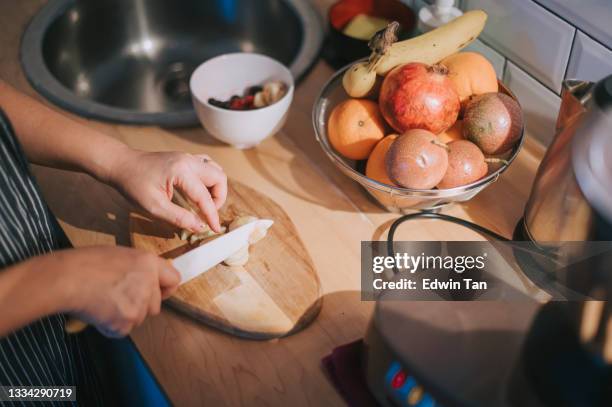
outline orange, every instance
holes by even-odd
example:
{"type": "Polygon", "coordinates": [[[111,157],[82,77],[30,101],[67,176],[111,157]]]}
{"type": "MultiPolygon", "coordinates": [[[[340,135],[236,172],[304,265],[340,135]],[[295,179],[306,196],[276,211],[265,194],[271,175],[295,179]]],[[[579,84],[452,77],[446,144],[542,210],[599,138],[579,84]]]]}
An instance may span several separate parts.
{"type": "Polygon", "coordinates": [[[470,96],[491,92],[498,92],[498,86],[497,77],[494,67],[485,57],[478,53],[474,52],[462,52],[454,54],[443,59],[440,63],[448,68],[449,72],[448,76],[454,84],[462,104],[464,104],[470,96]]]}
{"type": "Polygon", "coordinates": [[[336,151],[346,158],[356,160],[367,159],[377,142],[384,137],[385,125],[377,103],[370,100],[362,99],[350,99],[341,103],[334,108],[330,116],[328,123],[328,134],[329,140],[336,151]]]}
{"type": "Polygon", "coordinates": [[[377,143],[370,156],[367,162],[365,172],[366,176],[379,182],[393,186],[395,185],[389,178],[387,173],[385,161],[386,154],[394,140],[398,137],[397,134],[392,134],[382,139],[377,143]]]}
{"type": "Polygon", "coordinates": [[[462,120],[457,120],[454,125],[445,131],[441,133],[437,136],[440,141],[444,143],[448,143],[453,141],[460,140],[464,139],[463,132],[463,124],[462,120]]]}
{"type": "MultiPolygon", "coordinates": [[[[386,168],[385,161],[386,154],[393,142],[398,136],[396,133],[382,138],[376,145],[367,161],[365,172],[366,176],[377,181],[392,186],[396,185],[389,179],[386,168]]],[[[394,200],[394,196],[386,192],[372,189],[367,190],[378,200],[380,204],[388,208],[394,208],[397,206],[394,200]]]]}

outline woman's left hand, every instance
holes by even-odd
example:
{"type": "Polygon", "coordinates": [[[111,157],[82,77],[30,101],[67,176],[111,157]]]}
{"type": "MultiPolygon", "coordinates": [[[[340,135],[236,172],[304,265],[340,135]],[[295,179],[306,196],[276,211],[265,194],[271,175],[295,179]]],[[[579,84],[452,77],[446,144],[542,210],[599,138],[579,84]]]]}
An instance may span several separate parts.
{"type": "Polygon", "coordinates": [[[149,153],[132,149],[119,141],[81,123],[73,120],[20,93],[0,80],[0,106],[9,116],[29,160],[34,163],[55,168],[83,171],[102,181],[115,187],[154,216],[183,228],[195,231],[204,231],[203,221],[207,222],[213,230],[220,231],[219,217],[217,211],[224,203],[227,192],[227,179],[222,169],[207,156],[173,152],[149,153]],[[195,214],[176,205],[171,202],[175,187],[198,206],[204,219],[195,214]]]}
{"type": "Polygon", "coordinates": [[[197,232],[202,232],[206,228],[198,215],[175,204],[171,200],[176,187],[199,208],[209,226],[216,232],[221,231],[218,209],[224,204],[227,194],[227,178],[221,167],[205,154],[194,155],[176,152],[144,152],[129,149],[125,154],[127,156],[117,158],[109,174],[108,182],[130,199],[157,218],[168,222],[182,228],[197,232]]]}

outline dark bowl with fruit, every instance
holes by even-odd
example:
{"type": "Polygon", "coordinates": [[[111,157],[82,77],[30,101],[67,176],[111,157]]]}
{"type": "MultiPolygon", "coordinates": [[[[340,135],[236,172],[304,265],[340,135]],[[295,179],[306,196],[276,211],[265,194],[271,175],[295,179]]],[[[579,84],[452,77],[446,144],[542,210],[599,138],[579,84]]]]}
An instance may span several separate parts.
{"type": "MultiPolygon", "coordinates": [[[[389,72],[374,95],[359,99],[349,97],[343,86],[343,76],[352,65],[346,66],[335,73],[324,86],[313,107],[312,119],[316,137],[325,153],[338,169],[358,183],[384,207],[393,212],[436,209],[455,202],[467,201],[498,179],[517,157],[524,141],[524,128],[521,108],[515,95],[500,81],[496,79],[494,71],[487,81],[494,86],[495,92],[486,90],[486,80],[482,81],[482,93],[462,99],[447,98],[443,86],[445,79],[435,75],[449,75],[443,68],[416,63],[389,72]],[[405,115],[403,106],[397,106],[399,99],[413,104],[420,99],[431,101],[432,99],[445,107],[431,116],[418,110],[418,115],[405,115]],[[411,81],[424,77],[427,85],[402,81],[401,69],[411,71],[406,75],[411,81]],[[428,89],[429,93],[423,96],[410,93],[414,89],[428,89]],[[499,127],[506,129],[502,135],[499,127]],[[392,84],[396,80],[401,80],[399,84],[392,84]],[[405,93],[397,95],[398,89],[405,93]]],[[[477,64],[472,61],[473,55],[461,56],[459,63],[449,61],[448,66],[467,66],[480,72],[477,64]]]]}
{"type": "Polygon", "coordinates": [[[377,29],[384,28],[389,21],[396,21],[400,24],[399,37],[404,39],[413,33],[416,22],[416,16],[410,7],[398,0],[339,0],[329,8],[328,15],[329,31],[324,51],[324,56],[329,63],[338,68],[354,60],[368,55],[370,51],[368,47],[369,38],[377,29]]]}

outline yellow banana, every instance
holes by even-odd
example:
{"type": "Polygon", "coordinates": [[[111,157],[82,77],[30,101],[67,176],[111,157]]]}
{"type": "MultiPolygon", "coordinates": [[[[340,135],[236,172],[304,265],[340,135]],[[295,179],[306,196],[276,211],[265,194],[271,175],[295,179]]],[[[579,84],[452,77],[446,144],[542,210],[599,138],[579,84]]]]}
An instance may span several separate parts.
{"type": "Polygon", "coordinates": [[[343,77],[343,85],[348,94],[352,97],[359,98],[366,97],[374,86],[377,75],[375,70],[369,68],[369,63],[366,61],[356,63],[350,67],[343,77]]]}
{"type": "Polygon", "coordinates": [[[353,97],[362,97],[368,93],[374,85],[376,79],[374,73],[383,76],[398,65],[410,62],[419,62],[429,64],[433,64],[459,51],[475,40],[484,28],[488,16],[483,10],[472,10],[438,28],[416,37],[395,43],[388,47],[383,55],[376,58],[370,58],[370,61],[375,61],[375,66],[370,66],[371,62],[358,63],[357,67],[353,66],[347,70],[343,78],[343,85],[347,93],[353,97]]]}

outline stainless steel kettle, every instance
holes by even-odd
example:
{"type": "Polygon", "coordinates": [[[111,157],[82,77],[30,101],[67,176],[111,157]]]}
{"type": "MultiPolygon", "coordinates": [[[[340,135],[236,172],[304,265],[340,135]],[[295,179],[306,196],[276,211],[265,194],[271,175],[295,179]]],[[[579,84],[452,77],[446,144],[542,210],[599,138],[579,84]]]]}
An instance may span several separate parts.
{"type": "MultiPolygon", "coordinates": [[[[573,80],[563,81],[562,101],[556,125],[556,134],[539,167],[522,220],[517,227],[515,240],[531,240],[536,246],[535,251],[540,251],[550,256],[552,262],[540,261],[542,257],[533,257],[537,276],[545,275],[551,279],[539,279],[559,285],[571,292],[585,295],[580,301],[569,295],[568,301],[550,301],[538,311],[525,337],[517,372],[527,372],[523,381],[518,373],[513,383],[516,388],[512,393],[522,398],[520,383],[530,383],[544,405],[612,405],[612,380],[608,372],[612,364],[612,275],[610,271],[610,254],[588,257],[594,246],[607,243],[594,241],[612,241],[612,75],[596,83],[573,80]],[[573,260],[588,258],[584,263],[573,260]],[[601,301],[588,301],[591,297],[601,301]]],[[[520,401],[517,405],[532,405],[520,401]]]]}
{"type": "MultiPolygon", "coordinates": [[[[528,239],[563,262],[571,264],[571,259],[587,250],[593,241],[612,241],[612,74],[596,83],[573,80],[567,80],[563,82],[562,102],[556,125],[556,135],[539,167],[525,211],[523,220],[517,229],[523,231],[517,235],[528,239]],[[564,242],[584,242],[572,245],[570,250],[564,250],[564,242]]],[[[553,313],[562,314],[568,319],[584,347],[608,363],[612,365],[612,275],[608,274],[609,264],[600,262],[592,268],[575,270],[571,279],[540,263],[542,269],[554,275],[556,280],[573,289],[579,287],[581,292],[599,292],[596,298],[605,301],[573,301],[557,304],[553,313]],[[596,270],[604,270],[604,278],[594,277],[596,270]]],[[[561,319],[549,316],[543,311],[536,325],[544,323],[548,328],[542,332],[548,331],[552,323],[558,324],[561,319]]]]}
{"type": "Polygon", "coordinates": [[[559,242],[569,241],[612,240],[609,236],[605,237],[606,229],[612,222],[612,74],[596,84],[589,82],[573,80],[563,81],[562,102],[556,125],[556,135],[539,167],[525,211],[522,225],[524,233],[528,239],[546,248],[559,242]]]}

